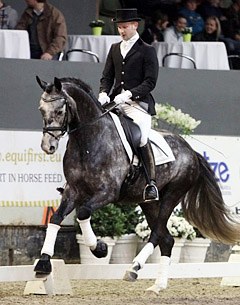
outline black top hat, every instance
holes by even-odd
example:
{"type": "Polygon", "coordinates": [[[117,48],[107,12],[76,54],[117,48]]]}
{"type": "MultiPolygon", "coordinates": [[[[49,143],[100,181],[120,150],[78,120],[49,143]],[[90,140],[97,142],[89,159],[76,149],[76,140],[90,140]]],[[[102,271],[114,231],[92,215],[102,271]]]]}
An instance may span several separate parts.
{"type": "Polygon", "coordinates": [[[139,21],[142,19],[138,17],[137,13],[137,9],[135,8],[131,8],[129,9],[117,9],[116,12],[116,17],[112,19],[112,21],[117,23],[126,22],[135,21],[139,21]]]}

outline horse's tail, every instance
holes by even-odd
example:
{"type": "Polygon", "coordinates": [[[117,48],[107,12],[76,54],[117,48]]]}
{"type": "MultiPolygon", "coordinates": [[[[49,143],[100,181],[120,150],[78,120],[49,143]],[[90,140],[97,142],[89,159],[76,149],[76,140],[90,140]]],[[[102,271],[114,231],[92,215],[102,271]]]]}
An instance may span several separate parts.
{"type": "Polygon", "coordinates": [[[225,204],[222,197],[221,191],[215,179],[215,175],[207,161],[201,155],[197,153],[197,157],[199,161],[200,170],[200,174],[196,182],[191,189],[190,189],[181,202],[184,216],[194,227],[198,228],[201,233],[213,240],[227,244],[233,244],[240,241],[240,225],[225,204]]]}

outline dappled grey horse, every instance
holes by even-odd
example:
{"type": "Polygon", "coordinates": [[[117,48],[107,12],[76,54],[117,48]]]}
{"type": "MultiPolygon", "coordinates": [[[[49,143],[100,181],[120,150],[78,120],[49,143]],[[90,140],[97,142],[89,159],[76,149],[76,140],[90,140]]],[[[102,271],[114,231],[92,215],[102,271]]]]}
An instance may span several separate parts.
{"type": "Polygon", "coordinates": [[[93,94],[91,88],[81,80],[70,78],[54,79],[54,83],[47,83],[37,78],[38,83],[44,91],[41,97],[39,109],[43,119],[43,135],[41,147],[48,154],[53,154],[57,150],[59,141],[66,132],[69,137],[63,162],[64,174],[67,182],[62,194],[61,204],[52,217],[48,226],[44,243],[41,253],[41,257],[35,267],[36,275],[51,273],[51,264],[50,259],[53,255],[55,242],[60,225],[64,218],[75,208],[78,221],[86,244],[95,256],[102,257],[107,256],[107,245],[101,240],[97,239],[92,229],[90,219],[95,210],[101,208],[109,203],[124,202],[138,203],[145,215],[151,231],[150,238],[145,246],[134,259],[131,268],[127,270],[124,279],[132,281],[137,279],[138,272],[144,265],[156,246],[160,247],[161,255],[159,266],[158,275],[153,286],[147,289],[156,293],[167,287],[169,266],[174,240],[167,228],[168,219],[176,206],[181,202],[182,207],[185,218],[193,225],[198,228],[203,235],[226,244],[232,244],[239,240],[239,224],[234,221],[223,201],[221,192],[215,179],[213,171],[203,157],[192,149],[188,143],[180,136],[166,131],[160,131],[171,148],[175,157],[175,161],[158,166],[156,170],[157,185],[160,197],[159,201],[149,202],[143,202],[142,194],[145,184],[144,172],[140,168],[132,183],[125,183],[129,173],[137,169],[131,164],[113,121],[108,111],[104,110],[93,94]]]}

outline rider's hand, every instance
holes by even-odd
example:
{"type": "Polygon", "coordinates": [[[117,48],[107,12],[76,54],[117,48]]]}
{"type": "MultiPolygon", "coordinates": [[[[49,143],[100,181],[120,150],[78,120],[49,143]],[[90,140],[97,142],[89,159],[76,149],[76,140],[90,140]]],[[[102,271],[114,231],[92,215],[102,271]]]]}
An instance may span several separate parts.
{"type": "Polygon", "coordinates": [[[110,98],[107,94],[106,92],[103,92],[99,93],[98,101],[102,104],[100,105],[103,105],[110,102],[110,98]]]}
{"type": "Polygon", "coordinates": [[[117,104],[125,103],[129,101],[132,96],[132,93],[128,90],[124,91],[123,93],[119,94],[114,98],[114,102],[117,104]]]}

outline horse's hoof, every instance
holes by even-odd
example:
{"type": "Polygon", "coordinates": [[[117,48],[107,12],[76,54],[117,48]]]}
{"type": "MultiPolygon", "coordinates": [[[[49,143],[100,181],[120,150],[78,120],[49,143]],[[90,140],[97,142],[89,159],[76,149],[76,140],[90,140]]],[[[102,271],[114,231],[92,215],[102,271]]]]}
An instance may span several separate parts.
{"type": "Polygon", "coordinates": [[[153,284],[152,286],[146,289],[146,292],[152,292],[156,294],[157,295],[159,295],[159,293],[162,289],[163,290],[167,288],[167,285],[165,284],[159,285],[153,284]]]}
{"type": "Polygon", "coordinates": [[[127,270],[123,278],[123,280],[127,281],[132,282],[136,281],[138,277],[138,273],[134,270],[127,270]]]}
{"type": "Polygon", "coordinates": [[[159,290],[160,292],[159,286],[158,288],[156,284],[155,284],[150,287],[146,289],[146,293],[147,292],[153,293],[152,292],[156,294],[157,295],[159,295],[159,290]]]}
{"type": "Polygon", "coordinates": [[[108,245],[104,242],[101,240],[97,240],[97,245],[95,249],[91,251],[95,257],[100,258],[106,257],[108,253],[108,245]]]}
{"type": "Polygon", "coordinates": [[[52,272],[52,268],[50,260],[50,256],[46,254],[42,254],[41,258],[39,260],[36,265],[34,269],[34,272],[36,272],[36,277],[38,277],[42,275],[48,275],[52,272]]]}

